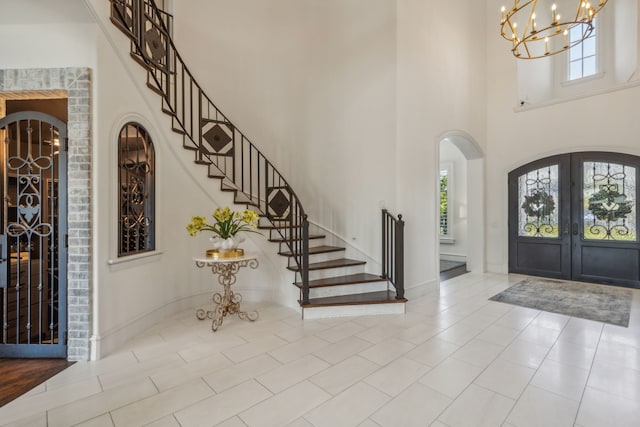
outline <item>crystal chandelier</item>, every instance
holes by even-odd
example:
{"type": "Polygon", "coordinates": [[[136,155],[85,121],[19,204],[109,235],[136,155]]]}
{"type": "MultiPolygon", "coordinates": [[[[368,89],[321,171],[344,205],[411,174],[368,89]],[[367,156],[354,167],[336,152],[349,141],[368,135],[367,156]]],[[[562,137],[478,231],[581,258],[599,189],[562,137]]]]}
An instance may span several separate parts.
{"type": "Polygon", "coordinates": [[[514,0],[513,6],[509,9],[502,7],[501,30],[501,35],[512,43],[512,52],[517,58],[528,59],[540,58],[556,54],[569,49],[585,40],[593,30],[593,20],[598,12],[604,7],[608,0],[592,0],[593,2],[578,0],[514,0]]]}

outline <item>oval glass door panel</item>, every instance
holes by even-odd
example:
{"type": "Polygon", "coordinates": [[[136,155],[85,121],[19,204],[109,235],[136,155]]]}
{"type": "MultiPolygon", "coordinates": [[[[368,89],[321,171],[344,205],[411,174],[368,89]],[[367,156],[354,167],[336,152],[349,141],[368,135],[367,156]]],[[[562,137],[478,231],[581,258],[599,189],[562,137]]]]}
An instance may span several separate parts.
{"type": "Polygon", "coordinates": [[[519,207],[518,230],[518,235],[524,237],[559,238],[558,214],[559,206],[559,186],[558,165],[554,164],[529,172],[518,177],[518,203],[519,207]]]}
{"type": "Polygon", "coordinates": [[[584,233],[583,238],[586,240],[637,241],[635,193],[636,195],[636,168],[620,164],[605,162],[586,161],[583,165],[583,209],[584,233]]]}

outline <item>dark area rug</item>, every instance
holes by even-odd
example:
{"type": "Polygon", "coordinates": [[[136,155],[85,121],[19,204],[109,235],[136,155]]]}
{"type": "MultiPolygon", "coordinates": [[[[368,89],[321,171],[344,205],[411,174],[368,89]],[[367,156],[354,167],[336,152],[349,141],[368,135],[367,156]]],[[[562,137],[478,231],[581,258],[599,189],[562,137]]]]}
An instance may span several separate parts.
{"type": "Polygon", "coordinates": [[[632,295],[631,290],[602,285],[572,282],[567,282],[545,279],[526,279],[490,298],[492,300],[559,314],[607,323],[619,326],[628,327],[632,295]]]}

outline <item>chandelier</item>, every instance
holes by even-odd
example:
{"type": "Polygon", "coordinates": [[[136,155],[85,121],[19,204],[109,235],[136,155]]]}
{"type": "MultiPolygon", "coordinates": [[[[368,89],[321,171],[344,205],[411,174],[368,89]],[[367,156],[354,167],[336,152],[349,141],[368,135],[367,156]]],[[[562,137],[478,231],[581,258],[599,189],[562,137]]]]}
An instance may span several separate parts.
{"type": "Polygon", "coordinates": [[[501,30],[501,35],[512,43],[512,52],[517,58],[528,59],[540,58],[556,54],[569,49],[585,40],[593,31],[593,20],[607,2],[607,0],[592,0],[593,3],[581,0],[514,0],[514,5],[509,9],[502,7],[501,30]]]}

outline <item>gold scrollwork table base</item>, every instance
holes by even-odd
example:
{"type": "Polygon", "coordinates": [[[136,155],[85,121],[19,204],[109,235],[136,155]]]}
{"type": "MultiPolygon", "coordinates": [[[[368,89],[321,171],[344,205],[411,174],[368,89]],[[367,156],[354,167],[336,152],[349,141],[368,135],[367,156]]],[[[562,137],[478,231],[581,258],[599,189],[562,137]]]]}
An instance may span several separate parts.
{"type": "Polygon", "coordinates": [[[214,310],[207,310],[200,308],[195,312],[198,319],[203,320],[207,318],[212,320],[212,329],[215,333],[222,324],[224,317],[228,314],[237,314],[240,319],[245,320],[254,321],[258,319],[258,311],[252,311],[246,312],[240,310],[240,304],[242,300],[242,296],[238,293],[232,291],[231,287],[236,281],[236,275],[241,267],[248,267],[254,269],[258,268],[258,259],[251,257],[244,257],[237,260],[223,259],[225,260],[210,260],[196,259],[196,266],[200,268],[207,266],[211,266],[212,272],[217,275],[219,284],[223,286],[223,293],[216,292],[212,294],[212,299],[214,306],[214,310]]]}

